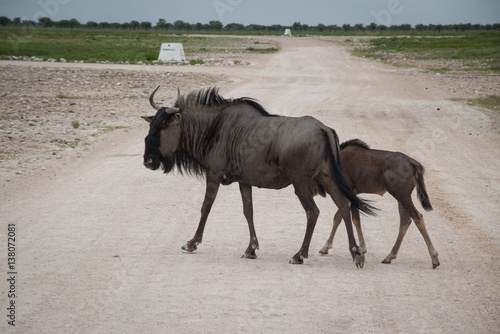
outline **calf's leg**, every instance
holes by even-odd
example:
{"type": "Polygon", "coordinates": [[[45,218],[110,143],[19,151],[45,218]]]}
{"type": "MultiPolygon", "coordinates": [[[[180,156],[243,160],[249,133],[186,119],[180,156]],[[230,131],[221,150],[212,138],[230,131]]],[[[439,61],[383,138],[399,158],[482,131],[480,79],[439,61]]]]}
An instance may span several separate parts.
{"type": "Polygon", "coordinates": [[[402,204],[398,201],[398,206],[400,217],[400,224],[398,236],[394,246],[389,254],[385,258],[381,263],[390,264],[392,260],[397,258],[398,251],[402,243],[404,237],[411,223],[411,218],[409,213],[402,204]]]}
{"type": "Polygon", "coordinates": [[[328,254],[329,249],[333,248],[332,247],[334,237],[336,233],[337,229],[340,224],[342,220],[342,215],[339,209],[334,216],[332,229],[329,237],[322,249],[318,252],[324,255],[328,254]]]}
{"type": "Polygon", "coordinates": [[[307,220],[307,224],[306,231],[303,243],[298,253],[297,252],[289,262],[289,263],[294,264],[303,264],[303,259],[308,257],[308,253],[309,247],[318,216],[319,216],[319,210],[316,205],[311,194],[309,182],[303,182],[298,184],[294,184],[295,192],[299,199],[303,207],[306,212],[307,220]]]}

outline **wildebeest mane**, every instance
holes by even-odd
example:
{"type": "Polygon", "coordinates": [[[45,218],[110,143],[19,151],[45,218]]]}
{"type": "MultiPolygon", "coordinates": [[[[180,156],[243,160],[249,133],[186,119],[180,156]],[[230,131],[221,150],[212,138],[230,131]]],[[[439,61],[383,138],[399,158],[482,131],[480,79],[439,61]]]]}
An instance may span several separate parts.
{"type": "Polygon", "coordinates": [[[359,139],[352,139],[347,141],[346,141],[341,144],[340,145],[340,149],[342,150],[350,146],[356,146],[360,148],[366,149],[370,149],[369,145],[367,144],[363,141],[359,139]]]}
{"type": "MultiPolygon", "coordinates": [[[[224,117],[218,117],[212,118],[213,114],[218,114],[227,107],[242,104],[249,105],[263,116],[270,117],[278,116],[268,113],[254,98],[244,97],[233,99],[227,99],[221,96],[217,87],[210,87],[204,89],[193,91],[185,95],[178,97],[175,106],[179,109],[183,116],[183,122],[181,123],[183,140],[181,149],[177,151],[173,157],[169,158],[163,158],[164,166],[171,166],[175,165],[181,174],[185,172],[192,175],[205,176],[207,169],[200,163],[219,139],[220,133],[224,127],[224,117]],[[213,119],[209,123],[205,122],[209,119],[213,119]]],[[[166,174],[173,168],[164,168],[166,174]]]]}
{"type": "Polygon", "coordinates": [[[175,103],[175,107],[179,107],[181,111],[199,111],[216,112],[221,110],[228,106],[241,103],[250,105],[251,106],[264,116],[276,116],[267,112],[264,107],[259,104],[257,100],[248,97],[244,97],[233,99],[226,99],[219,94],[219,87],[208,87],[210,88],[201,89],[197,91],[193,91],[184,96],[179,96],[175,103]]]}

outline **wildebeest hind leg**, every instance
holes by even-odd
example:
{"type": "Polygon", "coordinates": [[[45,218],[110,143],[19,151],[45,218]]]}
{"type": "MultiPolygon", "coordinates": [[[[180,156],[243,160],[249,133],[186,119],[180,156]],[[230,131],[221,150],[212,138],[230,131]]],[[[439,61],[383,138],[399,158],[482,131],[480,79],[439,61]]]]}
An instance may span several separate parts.
{"type": "Polygon", "coordinates": [[[325,191],[329,194],[336,205],[338,207],[345,224],[348,236],[349,244],[349,250],[355,263],[357,268],[363,268],[364,264],[365,258],[364,254],[360,252],[360,250],[356,243],[355,237],[354,237],[352,225],[351,214],[348,200],[341,194],[339,189],[329,177],[324,175],[320,175],[321,178],[320,181],[325,191]]]}
{"type": "Polygon", "coordinates": [[[438,259],[438,254],[433,245],[430,238],[428,233],[426,227],[423,217],[423,216],[415,209],[411,211],[411,214],[412,218],[424,239],[428,249],[431,258],[432,264],[433,269],[439,266],[441,264],[440,263],[438,259]]]}
{"type": "Polygon", "coordinates": [[[259,245],[254,226],[253,215],[252,192],[252,187],[249,185],[240,183],[239,185],[242,198],[243,206],[243,211],[248,224],[250,235],[250,240],[248,248],[242,256],[244,258],[255,259],[257,256],[255,252],[259,247],[259,245]]]}
{"type": "Polygon", "coordinates": [[[197,245],[202,242],[203,234],[206,222],[212,206],[217,195],[219,186],[219,180],[207,176],[207,180],[205,196],[203,204],[201,210],[201,215],[198,227],[195,234],[193,238],[187,242],[187,244],[181,247],[184,251],[191,252],[197,249],[197,245]]]}

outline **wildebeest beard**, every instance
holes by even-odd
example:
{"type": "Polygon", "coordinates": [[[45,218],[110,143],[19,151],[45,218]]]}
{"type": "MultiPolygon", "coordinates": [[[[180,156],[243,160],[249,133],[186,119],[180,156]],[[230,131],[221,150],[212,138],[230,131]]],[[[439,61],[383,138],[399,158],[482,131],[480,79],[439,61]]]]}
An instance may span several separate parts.
{"type": "Polygon", "coordinates": [[[169,173],[175,167],[177,158],[176,160],[175,154],[174,154],[166,157],[164,157],[160,155],[160,164],[164,172],[165,173],[169,173]]]}
{"type": "Polygon", "coordinates": [[[177,169],[182,175],[185,172],[192,175],[205,175],[206,170],[188,154],[182,150],[179,150],[174,153],[165,157],[160,155],[159,161],[164,173],[168,173],[174,169],[175,166],[177,169]]]}

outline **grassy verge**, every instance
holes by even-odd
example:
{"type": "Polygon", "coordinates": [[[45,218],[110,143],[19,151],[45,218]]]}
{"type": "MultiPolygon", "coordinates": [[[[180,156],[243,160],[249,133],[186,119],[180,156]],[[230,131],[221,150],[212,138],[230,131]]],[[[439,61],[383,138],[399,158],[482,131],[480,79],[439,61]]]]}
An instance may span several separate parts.
{"type": "MultiPolygon", "coordinates": [[[[487,33],[471,33],[463,36],[433,37],[401,37],[379,38],[370,40],[366,40],[354,50],[354,54],[361,56],[387,61],[398,64],[398,60],[444,60],[459,61],[461,70],[488,71],[500,72],[500,33],[496,32],[491,32],[487,33]]],[[[457,69],[450,66],[445,65],[438,68],[433,68],[428,70],[439,72],[444,72],[457,69]]],[[[405,63],[401,61],[400,64],[405,63]]]]}
{"type": "Polygon", "coordinates": [[[93,62],[102,61],[135,63],[140,61],[145,62],[155,61],[158,57],[161,43],[182,43],[187,58],[196,58],[197,54],[206,53],[238,53],[242,52],[263,53],[270,53],[279,51],[274,44],[268,45],[251,38],[195,36],[171,35],[156,31],[112,30],[62,29],[36,29],[9,27],[0,28],[0,59],[6,59],[10,56],[37,57],[45,59],[59,59],[63,58],[69,61],[78,61],[93,62]]]}
{"type": "Polygon", "coordinates": [[[468,104],[483,107],[491,110],[499,114],[500,114],[500,96],[491,95],[489,96],[471,99],[467,99],[466,101],[468,104]]]}

